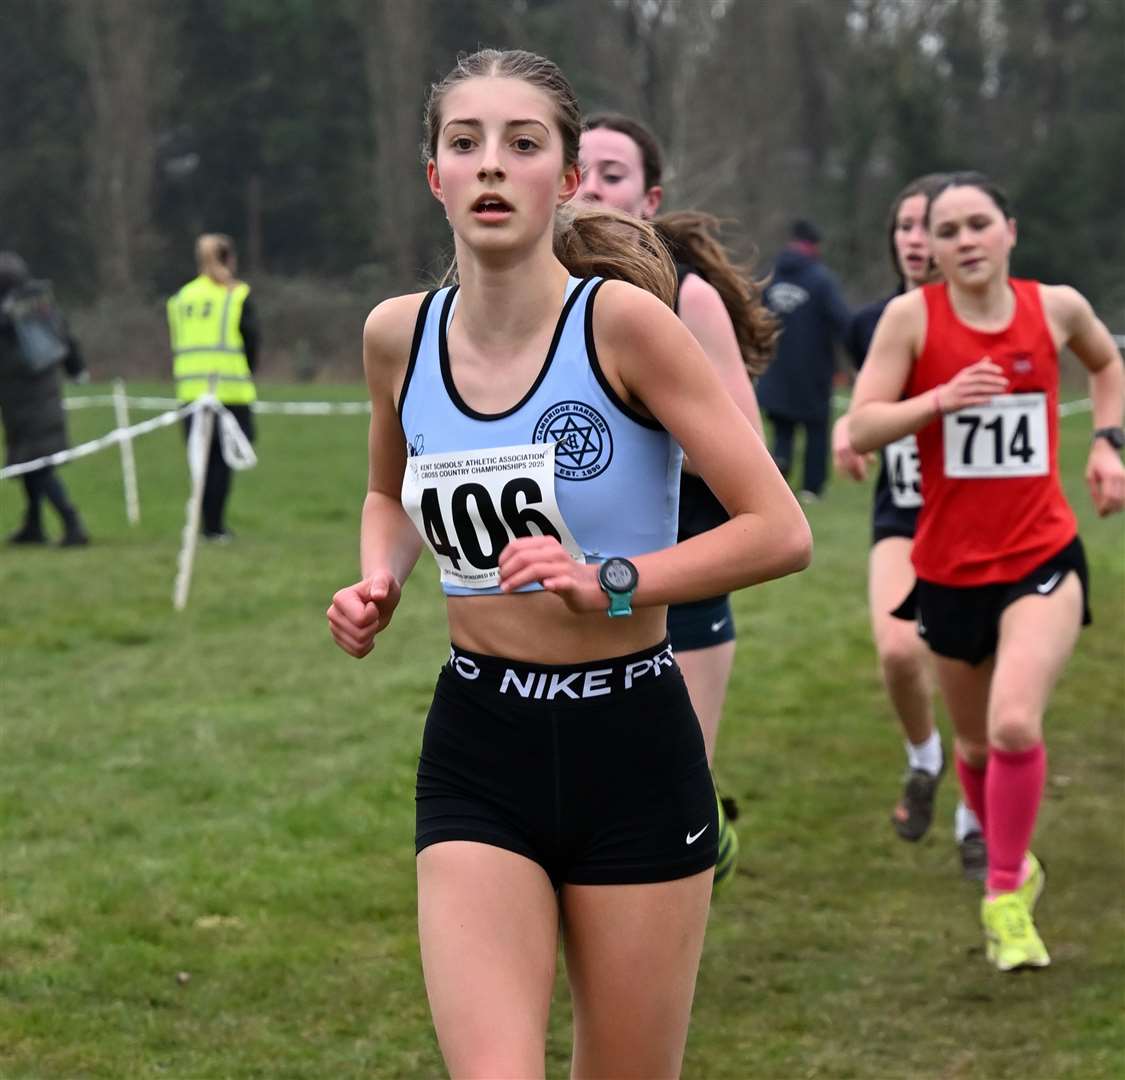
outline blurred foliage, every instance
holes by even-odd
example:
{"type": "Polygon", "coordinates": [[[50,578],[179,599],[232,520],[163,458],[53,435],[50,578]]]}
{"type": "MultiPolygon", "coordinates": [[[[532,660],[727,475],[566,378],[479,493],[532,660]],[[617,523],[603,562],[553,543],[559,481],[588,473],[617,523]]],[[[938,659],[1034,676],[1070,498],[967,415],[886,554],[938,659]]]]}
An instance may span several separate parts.
{"type": "Polygon", "coordinates": [[[1014,271],[1077,285],[1117,329],[1125,319],[1125,109],[1125,5],[1119,0],[542,0],[199,0],[103,0],[101,24],[146,33],[143,57],[107,45],[95,64],[80,6],[57,0],[6,0],[5,62],[0,67],[0,246],[18,249],[71,298],[109,293],[106,249],[128,246],[134,287],[144,296],[165,294],[191,273],[192,237],[216,229],[236,236],[245,273],[348,279],[356,267],[378,264],[389,291],[412,288],[437,267],[449,237],[422,179],[418,151],[425,88],[450,68],[458,52],[485,46],[530,48],[555,58],[572,79],[585,108],[633,111],[655,128],[668,149],[667,206],[698,205],[732,220],[728,236],[738,250],[770,255],[793,215],[815,217],[826,235],[825,254],[857,303],[889,289],[883,233],[888,202],[904,182],[923,172],[952,167],[982,168],[1009,189],[1021,221],[1014,271]],[[106,139],[104,118],[126,63],[146,65],[147,115],[134,122],[127,138],[106,139]],[[120,221],[90,209],[93,177],[104,185],[141,159],[153,161],[149,198],[132,198],[120,221]]]}

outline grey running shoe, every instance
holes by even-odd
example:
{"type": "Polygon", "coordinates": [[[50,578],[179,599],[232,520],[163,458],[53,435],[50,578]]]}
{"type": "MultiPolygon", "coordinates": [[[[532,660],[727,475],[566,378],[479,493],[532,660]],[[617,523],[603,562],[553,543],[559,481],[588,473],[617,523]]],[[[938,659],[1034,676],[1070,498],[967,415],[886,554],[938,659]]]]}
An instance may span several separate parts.
{"type": "Polygon", "coordinates": [[[907,774],[902,795],[891,816],[891,821],[897,833],[902,839],[913,842],[920,840],[928,830],[932,822],[936,790],[944,770],[944,759],[942,769],[937,775],[918,769],[911,769],[907,774]]]}
{"type": "Polygon", "coordinates": [[[983,882],[986,878],[988,867],[987,849],[984,837],[980,831],[974,830],[967,833],[958,844],[963,876],[966,880],[983,882]]]}

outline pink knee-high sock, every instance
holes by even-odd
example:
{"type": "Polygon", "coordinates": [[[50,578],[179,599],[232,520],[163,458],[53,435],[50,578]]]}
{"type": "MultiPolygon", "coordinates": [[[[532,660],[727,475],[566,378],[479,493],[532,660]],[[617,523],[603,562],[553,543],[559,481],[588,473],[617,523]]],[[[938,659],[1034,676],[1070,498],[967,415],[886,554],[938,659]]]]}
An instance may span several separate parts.
{"type": "Polygon", "coordinates": [[[980,822],[982,830],[986,830],[986,785],[987,765],[979,767],[974,766],[965,761],[959,753],[955,753],[955,764],[965,801],[980,822]]]}
{"type": "Polygon", "coordinates": [[[986,832],[989,867],[987,885],[989,892],[1009,892],[1019,888],[1024,857],[1029,847],[1043,793],[1047,766],[1047,757],[1044,745],[1040,743],[1030,749],[1022,751],[991,749],[985,785],[985,799],[988,809],[986,832]]]}

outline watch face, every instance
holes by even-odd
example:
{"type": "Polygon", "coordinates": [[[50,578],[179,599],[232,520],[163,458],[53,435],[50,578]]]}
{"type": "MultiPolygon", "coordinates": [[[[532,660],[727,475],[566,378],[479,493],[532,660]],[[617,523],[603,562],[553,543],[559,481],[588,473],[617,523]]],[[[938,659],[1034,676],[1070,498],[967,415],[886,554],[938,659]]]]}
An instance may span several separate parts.
{"type": "Polygon", "coordinates": [[[602,580],[608,589],[618,592],[625,592],[635,587],[637,576],[635,568],[624,559],[615,558],[606,561],[602,566],[601,573],[602,580]]]}

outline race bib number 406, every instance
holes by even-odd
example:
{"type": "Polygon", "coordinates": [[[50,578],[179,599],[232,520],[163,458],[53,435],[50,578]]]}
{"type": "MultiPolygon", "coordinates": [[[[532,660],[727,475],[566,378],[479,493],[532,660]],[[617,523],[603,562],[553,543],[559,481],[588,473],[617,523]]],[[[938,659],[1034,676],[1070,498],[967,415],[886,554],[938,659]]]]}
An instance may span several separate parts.
{"type": "Polygon", "coordinates": [[[1046,394],[1037,392],[997,396],[985,405],[966,408],[944,415],[943,430],[945,476],[957,478],[999,477],[1005,478],[1047,475],[1050,470],[1046,394]]]}
{"type": "Polygon", "coordinates": [[[507,543],[520,536],[554,536],[579,564],[585,561],[580,548],[564,522],[555,497],[555,444],[540,443],[483,450],[418,455],[408,458],[402,486],[402,504],[435,556],[444,583],[481,590],[499,584],[498,558],[507,543]]]}

